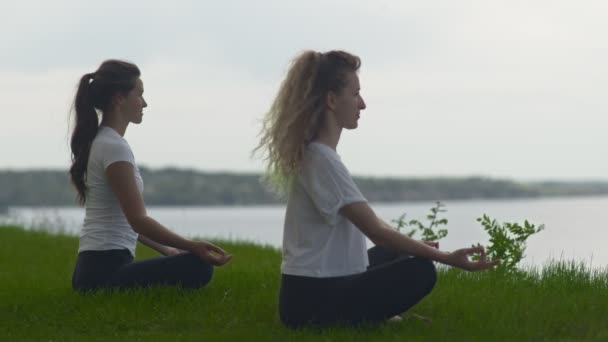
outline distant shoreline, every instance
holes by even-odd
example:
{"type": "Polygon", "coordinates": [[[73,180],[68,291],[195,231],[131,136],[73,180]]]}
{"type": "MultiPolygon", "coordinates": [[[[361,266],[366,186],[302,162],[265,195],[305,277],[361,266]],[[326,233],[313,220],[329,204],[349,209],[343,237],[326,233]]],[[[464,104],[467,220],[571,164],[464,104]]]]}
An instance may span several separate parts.
{"type": "MultiPolygon", "coordinates": [[[[398,178],[358,177],[353,177],[369,202],[386,203],[466,200],[523,199],[569,197],[608,196],[608,181],[544,181],[526,182],[474,176],[470,177],[398,178]]],[[[145,184],[144,193],[146,204],[153,206],[254,206],[278,204],[284,203],[260,183],[261,173],[251,173],[205,172],[187,169],[168,168],[164,169],[152,169],[140,167],[145,184]]],[[[76,206],[75,193],[69,181],[66,170],[0,170],[0,212],[11,206],[76,206]]]]}
{"type": "MultiPolygon", "coordinates": [[[[443,204],[452,205],[455,203],[468,202],[502,202],[500,201],[511,202],[541,200],[591,199],[596,198],[601,199],[608,198],[608,193],[601,195],[578,195],[556,196],[525,197],[495,198],[471,198],[461,199],[455,198],[447,200],[440,200],[443,204]]],[[[146,206],[150,209],[159,208],[179,208],[183,209],[212,208],[271,208],[283,206],[287,204],[280,202],[274,203],[259,203],[237,204],[155,204],[146,206]]],[[[84,210],[84,208],[75,204],[73,205],[68,204],[52,205],[37,204],[31,205],[15,205],[9,204],[0,208],[0,216],[8,214],[11,209],[29,208],[36,209],[80,209],[84,210]]],[[[435,200],[416,200],[414,201],[370,201],[370,204],[375,205],[379,204],[384,205],[411,204],[412,205],[423,203],[435,203],[435,200]]]]}

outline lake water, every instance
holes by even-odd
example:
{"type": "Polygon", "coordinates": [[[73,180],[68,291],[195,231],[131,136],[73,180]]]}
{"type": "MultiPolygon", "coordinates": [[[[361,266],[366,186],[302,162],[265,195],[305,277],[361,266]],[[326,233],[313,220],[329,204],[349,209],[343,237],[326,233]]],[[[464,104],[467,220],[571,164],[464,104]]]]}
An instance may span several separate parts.
{"type": "MultiPolygon", "coordinates": [[[[526,219],[535,224],[545,223],[545,230],[529,239],[524,264],[541,265],[550,259],[572,259],[582,261],[594,268],[608,266],[608,248],[604,245],[608,239],[608,197],[585,197],[581,198],[552,198],[546,199],[457,201],[446,202],[448,212],[442,215],[449,220],[448,236],[441,241],[441,249],[450,250],[480,242],[487,242],[487,234],[475,219],[485,213],[499,221],[522,222],[526,219]]],[[[284,206],[260,206],[232,207],[148,207],[148,213],[154,218],[176,232],[191,237],[217,238],[248,241],[280,247],[282,240],[282,227],[284,215],[284,206]]],[[[84,209],[69,207],[38,208],[10,207],[8,211],[0,220],[15,222],[31,228],[48,227],[77,235],[84,216],[84,209]]],[[[389,222],[406,212],[408,219],[424,219],[434,203],[430,202],[414,203],[371,203],[372,207],[380,217],[389,222]]]]}

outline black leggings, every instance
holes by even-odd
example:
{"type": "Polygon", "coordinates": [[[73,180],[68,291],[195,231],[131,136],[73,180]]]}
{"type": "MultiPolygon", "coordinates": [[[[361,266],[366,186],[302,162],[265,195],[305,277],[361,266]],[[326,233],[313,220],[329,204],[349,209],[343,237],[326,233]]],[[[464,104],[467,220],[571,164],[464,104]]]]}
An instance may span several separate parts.
{"type": "Polygon", "coordinates": [[[436,269],[430,260],[415,257],[401,256],[379,247],[374,247],[368,250],[370,265],[366,272],[348,276],[320,278],[297,276],[282,274],[279,301],[279,315],[282,323],[291,328],[306,326],[326,326],[338,324],[353,325],[364,323],[379,323],[404,312],[416,304],[432,290],[436,281],[436,269]]]}
{"type": "Polygon", "coordinates": [[[79,253],[72,279],[72,285],[75,290],[86,291],[104,288],[109,289],[121,289],[152,286],[157,285],[176,285],[188,288],[198,288],[207,284],[211,279],[214,267],[201,261],[199,257],[189,253],[170,256],[153,258],[135,262],[130,252],[126,250],[84,251],[79,253]]]}

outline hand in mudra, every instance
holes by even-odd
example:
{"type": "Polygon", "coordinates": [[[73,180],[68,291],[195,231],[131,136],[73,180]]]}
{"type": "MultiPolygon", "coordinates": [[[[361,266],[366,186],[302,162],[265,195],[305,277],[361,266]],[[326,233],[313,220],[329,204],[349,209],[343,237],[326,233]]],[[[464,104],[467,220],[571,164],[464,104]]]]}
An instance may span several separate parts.
{"type": "Polygon", "coordinates": [[[198,256],[204,261],[215,266],[221,266],[225,264],[231,260],[232,255],[228,254],[221,248],[211,243],[204,241],[196,241],[190,252],[198,256]]]}
{"type": "Polygon", "coordinates": [[[452,252],[449,252],[445,258],[445,264],[463,269],[469,271],[477,271],[487,269],[495,266],[500,263],[500,260],[488,260],[485,253],[485,249],[481,246],[475,246],[475,247],[459,249],[452,252]],[[470,260],[469,257],[476,254],[479,254],[479,260],[475,261],[470,260]]]}

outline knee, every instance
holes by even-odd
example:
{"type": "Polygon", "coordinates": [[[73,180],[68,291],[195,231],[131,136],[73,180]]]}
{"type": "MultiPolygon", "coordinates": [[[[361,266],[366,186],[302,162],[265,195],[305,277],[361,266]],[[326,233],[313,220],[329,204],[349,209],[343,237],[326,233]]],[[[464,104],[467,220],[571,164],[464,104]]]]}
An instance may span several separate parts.
{"type": "Polygon", "coordinates": [[[211,281],[213,275],[214,269],[212,265],[205,263],[200,262],[202,263],[200,264],[198,272],[200,281],[199,286],[203,286],[207,284],[211,281]]]}
{"type": "Polygon", "coordinates": [[[184,287],[193,288],[198,288],[202,287],[206,285],[210,282],[213,275],[214,270],[213,266],[202,261],[201,259],[194,255],[189,255],[191,266],[189,271],[190,279],[182,284],[184,287]]]}
{"type": "Polygon", "coordinates": [[[424,279],[424,290],[426,294],[430,293],[433,289],[436,283],[437,279],[437,272],[436,268],[434,264],[431,260],[427,259],[420,259],[420,275],[421,279],[424,279]]]}

